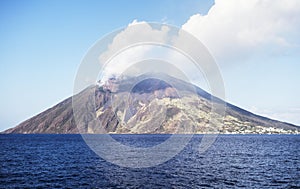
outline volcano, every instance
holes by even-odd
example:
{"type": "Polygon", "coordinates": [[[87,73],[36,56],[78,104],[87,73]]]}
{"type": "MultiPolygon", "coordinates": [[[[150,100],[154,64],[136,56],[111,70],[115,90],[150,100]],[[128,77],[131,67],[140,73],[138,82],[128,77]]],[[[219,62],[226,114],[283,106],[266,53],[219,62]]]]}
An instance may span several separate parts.
{"type": "Polygon", "coordinates": [[[64,134],[91,133],[115,133],[152,134],[191,133],[240,133],[244,134],[255,133],[300,133],[300,127],[287,123],[271,119],[255,114],[226,102],[211,95],[197,86],[176,78],[166,75],[156,76],[143,75],[136,77],[111,78],[108,80],[88,87],[72,97],[70,97],[54,106],[23,122],[18,125],[1,133],[11,133],[34,134],[41,133],[64,134]],[[211,118],[213,103],[225,105],[225,110],[221,120],[216,125],[211,118]],[[74,101],[81,106],[75,115],[74,108],[74,101]]]}

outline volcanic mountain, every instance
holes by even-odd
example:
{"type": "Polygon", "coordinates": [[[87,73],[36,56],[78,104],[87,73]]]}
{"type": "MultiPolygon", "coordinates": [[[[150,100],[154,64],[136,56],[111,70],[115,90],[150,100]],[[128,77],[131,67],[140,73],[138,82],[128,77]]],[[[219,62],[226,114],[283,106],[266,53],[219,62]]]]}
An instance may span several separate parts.
{"type": "Polygon", "coordinates": [[[112,78],[100,84],[96,84],[88,87],[79,93],[63,101],[41,113],[21,123],[17,126],[2,133],[51,133],[62,134],[85,133],[164,133],[300,133],[300,127],[287,123],[270,119],[265,117],[259,116],[216,98],[200,88],[194,85],[179,79],[166,75],[154,76],[143,75],[136,77],[132,77],[112,78]],[[213,112],[213,105],[224,106],[224,112],[213,112]],[[214,118],[213,113],[219,114],[214,118]]]}

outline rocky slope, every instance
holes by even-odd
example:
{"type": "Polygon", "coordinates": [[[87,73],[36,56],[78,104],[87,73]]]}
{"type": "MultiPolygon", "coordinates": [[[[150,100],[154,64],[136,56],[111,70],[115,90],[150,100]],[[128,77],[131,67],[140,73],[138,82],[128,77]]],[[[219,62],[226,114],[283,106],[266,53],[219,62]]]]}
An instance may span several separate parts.
{"type": "MultiPolygon", "coordinates": [[[[49,109],[23,122],[17,126],[2,133],[61,133],[65,134],[74,133],[170,133],[240,133],[298,133],[300,128],[294,125],[266,118],[252,113],[225,102],[226,108],[223,124],[214,124],[210,118],[212,105],[211,95],[199,88],[183,81],[169,76],[164,76],[168,82],[164,80],[150,77],[141,78],[111,79],[100,86],[96,85],[87,88],[73,98],[81,106],[76,115],[75,119],[72,106],[72,97],[69,98],[49,109]]],[[[217,98],[216,102],[225,103],[217,98]]]]}

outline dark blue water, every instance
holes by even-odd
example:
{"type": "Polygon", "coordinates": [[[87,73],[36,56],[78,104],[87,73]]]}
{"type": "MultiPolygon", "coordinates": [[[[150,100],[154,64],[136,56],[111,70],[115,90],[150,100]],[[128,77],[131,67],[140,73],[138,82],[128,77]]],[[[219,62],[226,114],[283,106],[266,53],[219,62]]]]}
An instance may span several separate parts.
{"type": "MultiPolygon", "coordinates": [[[[34,187],[57,188],[206,188],[237,188],[241,187],[248,188],[300,188],[300,135],[219,135],[217,140],[209,150],[202,154],[198,153],[196,149],[202,136],[198,135],[194,137],[189,145],[178,155],[167,162],[156,167],[135,169],[122,167],[106,162],[89,149],[80,135],[0,135],[0,188],[23,188],[34,187]]],[[[124,141],[131,145],[138,144],[137,146],[153,146],[166,139],[170,135],[116,135],[113,137],[120,141],[124,141]]]]}

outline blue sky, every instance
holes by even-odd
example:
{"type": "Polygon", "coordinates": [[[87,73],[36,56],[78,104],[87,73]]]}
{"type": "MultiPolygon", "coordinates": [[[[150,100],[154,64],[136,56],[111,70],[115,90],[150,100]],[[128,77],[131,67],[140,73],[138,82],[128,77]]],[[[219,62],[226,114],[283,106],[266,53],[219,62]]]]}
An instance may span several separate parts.
{"type": "MultiPolygon", "coordinates": [[[[170,0],[138,1],[63,1],[56,0],[52,1],[0,1],[0,85],[1,89],[0,98],[0,130],[7,129],[36,114],[54,105],[64,99],[72,95],[74,78],[81,60],[91,45],[106,34],[119,28],[125,27],[134,20],[152,22],[163,22],[177,26],[182,27],[201,39],[212,51],[221,69],[225,85],[227,100],[246,109],[277,119],[288,121],[300,125],[300,91],[299,86],[300,57],[299,38],[297,21],[299,6],[289,5],[285,10],[280,9],[280,17],[274,17],[272,13],[260,15],[259,4],[251,5],[257,11],[258,18],[252,15],[239,13],[236,9],[244,10],[245,6],[233,7],[216,1],[217,6],[213,6],[215,1],[197,1],[193,0],[179,1],[170,0]],[[238,17],[242,20],[234,20],[233,27],[218,20],[220,16],[231,21],[231,17],[238,17]],[[250,24],[262,30],[245,30],[250,24]],[[241,40],[236,42],[234,32],[238,33],[241,40]],[[274,23],[275,23],[264,30],[263,26],[267,23],[274,23]],[[255,20],[261,20],[266,22],[257,25],[255,20]],[[223,14],[219,15],[220,10],[229,10],[223,14]],[[289,20],[293,26],[289,26],[285,20],[289,20]],[[212,40],[217,36],[220,41],[212,40]],[[293,12],[293,14],[288,14],[285,12],[293,12]],[[198,32],[202,28],[204,32],[198,32]],[[230,42],[231,46],[225,46],[230,42]]],[[[278,10],[278,6],[274,6],[274,15],[278,10]]]]}

